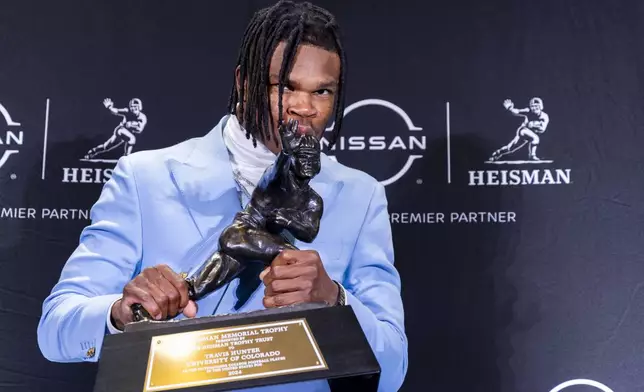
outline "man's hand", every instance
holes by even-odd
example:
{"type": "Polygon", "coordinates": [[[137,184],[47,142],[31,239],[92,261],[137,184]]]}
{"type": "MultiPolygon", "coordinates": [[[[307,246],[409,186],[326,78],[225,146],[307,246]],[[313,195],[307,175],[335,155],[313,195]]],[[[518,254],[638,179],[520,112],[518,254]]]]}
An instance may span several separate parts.
{"type": "Polygon", "coordinates": [[[132,321],[133,317],[131,306],[137,303],[141,304],[154,319],[161,320],[174,317],[181,312],[187,317],[196,317],[197,309],[195,302],[188,299],[188,287],[183,279],[166,265],[158,265],[145,269],[124,287],[122,299],[116,302],[111,309],[112,320],[117,328],[122,330],[124,325],[132,321]]]}
{"type": "Polygon", "coordinates": [[[338,287],[327,274],[318,253],[314,251],[284,250],[273,261],[270,266],[260,274],[260,278],[266,287],[263,303],[266,308],[276,307],[309,302],[325,302],[332,305],[337,302],[339,291],[338,287]]]}

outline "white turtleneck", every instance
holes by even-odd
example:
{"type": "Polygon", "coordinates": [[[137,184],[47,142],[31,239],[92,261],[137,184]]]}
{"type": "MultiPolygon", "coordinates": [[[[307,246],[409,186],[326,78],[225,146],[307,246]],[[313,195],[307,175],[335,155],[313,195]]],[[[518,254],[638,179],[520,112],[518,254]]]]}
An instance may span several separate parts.
{"type": "Polygon", "coordinates": [[[244,187],[247,195],[251,195],[267,167],[275,162],[277,155],[272,152],[257,139],[257,147],[253,147],[252,139],[246,139],[246,131],[241,125],[235,115],[231,115],[229,118],[223,131],[223,140],[229,152],[234,175],[237,177],[241,176],[240,185],[244,187]]]}

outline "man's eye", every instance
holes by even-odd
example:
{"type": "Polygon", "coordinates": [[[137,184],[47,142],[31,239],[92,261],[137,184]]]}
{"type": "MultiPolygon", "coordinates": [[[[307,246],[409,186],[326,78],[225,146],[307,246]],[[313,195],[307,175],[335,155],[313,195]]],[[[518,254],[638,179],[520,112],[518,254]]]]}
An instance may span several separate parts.
{"type": "Polygon", "coordinates": [[[329,89],[321,89],[323,90],[318,90],[316,93],[319,95],[329,95],[333,94],[333,91],[329,89]]]}

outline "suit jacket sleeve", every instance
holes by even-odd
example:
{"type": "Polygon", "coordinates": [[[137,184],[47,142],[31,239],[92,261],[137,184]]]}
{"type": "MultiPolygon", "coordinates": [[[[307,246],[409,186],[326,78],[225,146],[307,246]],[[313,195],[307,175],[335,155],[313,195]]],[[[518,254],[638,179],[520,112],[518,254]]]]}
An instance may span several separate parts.
{"type": "Polygon", "coordinates": [[[82,231],[78,246],[63,267],[59,280],[43,303],[43,310],[37,331],[38,343],[42,354],[51,361],[62,362],[98,361],[103,340],[107,331],[106,316],[115,300],[121,296],[123,287],[133,276],[141,257],[141,221],[138,195],[133,171],[128,158],[121,158],[113,171],[112,178],[106,183],[98,200],[91,209],[91,224],[82,231]]]}
{"type": "Polygon", "coordinates": [[[378,183],[372,195],[365,219],[359,234],[352,257],[348,276],[346,280],[347,302],[352,307],[381,367],[381,375],[379,391],[395,391],[400,388],[406,374],[408,357],[407,348],[408,343],[404,328],[404,313],[401,295],[401,283],[399,274],[394,266],[393,243],[384,187],[378,183]]]}

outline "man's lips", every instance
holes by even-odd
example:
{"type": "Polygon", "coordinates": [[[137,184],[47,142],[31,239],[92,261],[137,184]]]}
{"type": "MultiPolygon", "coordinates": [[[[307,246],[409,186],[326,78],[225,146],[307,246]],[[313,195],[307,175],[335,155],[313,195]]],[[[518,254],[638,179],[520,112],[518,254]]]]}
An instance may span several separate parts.
{"type": "Polygon", "coordinates": [[[312,127],[307,125],[298,125],[297,129],[297,133],[301,135],[314,135],[314,131],[312,127]]]}

